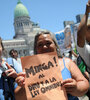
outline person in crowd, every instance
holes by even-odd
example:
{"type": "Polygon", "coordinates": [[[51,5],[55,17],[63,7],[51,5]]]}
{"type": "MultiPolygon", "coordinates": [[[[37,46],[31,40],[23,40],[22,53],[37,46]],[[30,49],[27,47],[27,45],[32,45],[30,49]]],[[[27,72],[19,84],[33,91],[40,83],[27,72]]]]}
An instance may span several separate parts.
{"type": "MultiPolygon", "coordinates": [[[[20,58],[18,58],[18,53],[17,50],[13,49],[10,50],[9,55],[11,56],[9,58],[6,59],[7,62],[8,62],[9,65],[11,65],[15,70],[18,74],[19,78],[20,76],[25,76],[25,74],[22,73],[22,65],[21,65],[21,59],[20,58]]],[[[19,87],[16,82],[14,83],[14,93],[16,97],[17,94],[21,94],[19,92],[22,92],[23,91],[23,88],[21,89],[21,87],[19,87]],[[20,91],[19,90],[20,90],[20,91]],[[19,91],[19,92],[18,92],[19,91]]],[[[22,78],[23,80],[24,78],[22,78]]],[[[20,83],[20,84],[22,84],[20,83]]]]}
{"type": "MultiPolygon", "coordinates": [[[[86,10],[84,15],[79,25],[77,33],[77,49],[79,54],[82,58],[86,64],[86,70],[89,74],[89,82],[90,80],[90,21],[89,17],[90,17],[89,15],[90,11],[90,0],[89,0],[87,4],[86,5],[86,10]]],[[[87,94],[90,100],[90,87],[89,90],[87,94]]],[[[90,85],[90,82],[89,83],[90,85]]]]}
{"type": "Polygon", "coordinates": [[[68,56],[65,55],[64,57],[68,57],[69,58],[73,60],[71,61],[74,61],[77,65],[80,70],[85,77],[85,79],[86,77],[88,81],[89,79],[89,75],[87,71],[86,70],[86,65],[82,58],[78,53],[76,49],[76,51],[72,50],[71,49],[68,53],[68,56]]]}
{"type": "MultiPolygon", "coordinates": [[[[61,68],[61,72],[63,80],[61,83],[63,87],[65,87],[68,97],[68,100],[78,100],[77,96],[81,96],[85,94],[88,90],[89,86],[88,80],[84,77],[77,66],[71,59],[67,58],[62,58],[59,51],[59,48],[56,42],[55,43],[55,38],[52,36],[54,35],[49,32],[41,32],[35,36],[34,47],[34,54],[40,54],[52,52],[57,52],[58,58],[59,63],[61,68]]],[[[23,76],[22,78],[21,76],[16,78],[16,82],[21,86],[23,86],[25,83],[25,81],[22,81],[23,76]]]]}
{"type": "Polygon", "coordinates": [[[77,65],[82,73],[89,82],[89,74],[86,70],[86,65],[81,56],[79,54],[77,57],[77,65]]]}
{"type": "Polygon", "coordinates": [[[73,60],[71,61],[74,61],[76,64],[77,56],[78,56],[74,51],[73,49],[72,51],[72,47],[67,53],[66,51],[64,55],[66,55],[64,56],[69,58],[73,60]]]}
{"type": "Polygon", "coordinates": [[[11,49],[9,53],[10,57],[9,56],[6,60],[6,62],[9,62],[7,63],[13,67],[17,67],[16,68],[15,70],[19,73],[20,72],[22,72],[22,67],[20,58],[18,58],[18,54],[17,50],[13,49],[11,49]]]}
{"type": "Polygon", "coordinates": [[[11,49],[9,53],[10,57],[14,58],[16,60],[21,64],[21,61],[19,57],[18,58],[18,54],[17,50],[13,49],[11,49]]]}
{"type": "Polygon", "coordinates": [[[17,50],[11,49],[9,53],[9,54],[11,57],[16,59],[16,61],[18,57],[18,53],[17,50]]]}
{"type": "Polygon", "coordinates": [[[17,74],[15,70],[6,62],[2,59],[2,54],[4,50],[3,43],[2,45],[2,40],[0,37],[0,100],[15,100],[14,91],[14,83],[15,79],[17,76],[17,74]]]}

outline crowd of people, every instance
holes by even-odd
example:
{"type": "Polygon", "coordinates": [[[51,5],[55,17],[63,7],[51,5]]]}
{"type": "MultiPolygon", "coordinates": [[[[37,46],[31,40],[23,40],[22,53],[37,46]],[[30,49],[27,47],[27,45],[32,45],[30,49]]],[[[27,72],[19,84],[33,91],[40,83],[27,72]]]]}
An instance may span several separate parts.
{"type": "MultiPolygon", "coordinates": [[[[61,83],[62,85],[65,89],[67,94],[68,100],[79,100],[78,96],[79,97],[85,95],[87,95],[90,100],[90,48],[90,26],[88,23],[88,17],[90,10],[90,2],[89,0],[86,6],[86,11],[84,16],[79,26],[77,33],[77,50],[78,54],[72,51],[69,52],[70,55],[67,57],[61,55],[60,50],[53,33],[47,31],[47,32],[42,31],[42,32],[36,34],[34,42],[34,54],[42,54],[52,52],[57,52],[59,65],[60,65],[61,72],[63,80],[61,83]],[[75,56],[77,61],[73,61],[71,55],[74,55],[75,56]]],[[[22,67],[21,65],[20,58],[18,61],[18,53],[16,50],[12,49],[9,54],[11,58],[7,58],[6,61],[2,58],[2,56],[4,49],[2,42],[2,40],[0,37],[0,100],[16,100],[14,99],[18,97],[22,98],[22,95],[25,95],[25,72],[22,71],[22,67]]],[[[25,100],[26,97],[21,100],[25,100]]]]}

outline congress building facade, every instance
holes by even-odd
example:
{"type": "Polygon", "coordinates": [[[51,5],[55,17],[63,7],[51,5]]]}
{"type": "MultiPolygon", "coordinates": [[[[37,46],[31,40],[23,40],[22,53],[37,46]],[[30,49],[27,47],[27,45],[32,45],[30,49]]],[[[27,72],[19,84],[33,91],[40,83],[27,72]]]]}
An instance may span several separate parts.
{"type": "Polygon", "coordinates": [[[3,42],[5,50],[4,55],[8,57],[9,57],[9,51],[12,49],[14,49],[18,51],[19,57],[23,56],[32,55],[33,53],[33,45],[34,37],[38,32],[43,31],[47,31],[43,29],[40,29],[39,25],[36,23],[35,23],[32,21],[30,19],[29,13],[27,9],[22,3],[20,0],[18,0],[16,7],[14,11],[14,25],[15,35],[12,40],[3,40],[3,42]]]}

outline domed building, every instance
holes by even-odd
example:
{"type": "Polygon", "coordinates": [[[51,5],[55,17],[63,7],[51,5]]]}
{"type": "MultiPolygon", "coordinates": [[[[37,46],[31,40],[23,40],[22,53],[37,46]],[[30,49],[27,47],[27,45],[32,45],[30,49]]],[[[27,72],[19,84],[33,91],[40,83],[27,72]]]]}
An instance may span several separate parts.
{"type": "Polygon", "coordinates": [[[44,29],[40,29],[40,28],[37,23],[32,22],[30,19],[29,13],[27,9],[22,3],[20,0],[18,0],[17,4],[14,10],[14,23],[15,37],[14,35],[13,40],[3,40],[3,42],[6,52],[8,58],[9,54],[9,51],[12,49],[14,49],[18,51],[19,57],[23,56],[32,55],[33,53],[33,43],[35,34],[39,32],[40,31],[45,31],[44,29]]]}
{"type": "Polygon", "coordinates": [[[20,0],[19,0],[16,6],[14,13],[14,18],[18,17],[25,16],[29,17],[29,14],[27,8],[22,4],[20,0]]]}
{"type": "Polygon", "coordinates": [[[20,0],[19,0],[14,11],[14,24],[15,34],[14,38],[21,38],[26,37],[30,35],[30,37],[33,31],[32,24],[32,22],[30,20],[29,14],[27,8],[22,4],[20,0]]]}

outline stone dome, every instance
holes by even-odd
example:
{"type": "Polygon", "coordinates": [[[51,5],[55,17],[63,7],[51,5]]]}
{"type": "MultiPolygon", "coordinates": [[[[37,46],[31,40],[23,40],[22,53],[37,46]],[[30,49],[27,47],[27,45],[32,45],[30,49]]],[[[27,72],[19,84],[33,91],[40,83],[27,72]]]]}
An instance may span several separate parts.
{"type": "Polygon", "coordinates": [[[22,4],[20,0],[18,0],[16,7],[14,11],[14,18],[22,16],[26,16],[29,17],[29,13],[26,7],[22,4]]]}

